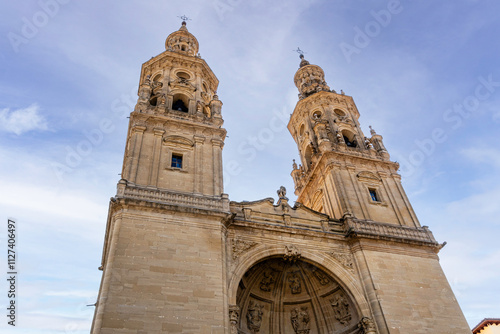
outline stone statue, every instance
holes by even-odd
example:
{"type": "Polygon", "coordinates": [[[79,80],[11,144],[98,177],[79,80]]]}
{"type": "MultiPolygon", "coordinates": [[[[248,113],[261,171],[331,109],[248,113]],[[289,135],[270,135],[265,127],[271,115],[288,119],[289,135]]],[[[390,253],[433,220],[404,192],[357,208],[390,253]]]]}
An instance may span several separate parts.
{"type": "Polygon", "coordinates": [[[301,286],[300,277],[297,272],[293,272],[288,278],[288,282],[289,281],[292,294],[300,294],[301,292],[301,286]]]}
{"type": "Polygon", "coordinates": [[[341,134],[337,131],[336,132],[336,136],[339,143],[343,143],[344,142],[341,134]]]}
{"type": "Polygon", "coordinates": [[[349,309],[349,304],[346,300],[344,296],[341,294],[337,294],[334,298],[330,299],[330,302],[334,312],[335,317],[340,323],[347,326],[351,319],[351,315],[349,309]]]}
{"type": "Polygon", "coordinates": [[[275,282],[275,278],[276,272],[270,268],[264,272],[264,276],[260,283],[260,289],[263,291],[270,292],[272,288],[272,284],[275,282]]]}
{"type": "Polygon", "coordinates": [[[373,149],[373,146],[369,139],[366,137],[364,137],[364,139],[365,145],[367,149],[373,149]]]}
{"type": "Polygon", "coordinates": [[[291,320],[292,326],[296,334],[308,334],[310,331],[310,317],[308,312],[308,308],[305,306],[300,307],[302,308],[295,307],[291,312],[291,320]]]}
{"type": "Polygon", "coordinates": [[[286,188],[284,186],[280,186],[279,191],[278,189],[277,193],[280,199],[287,199],[286,196],[286,188]]]}

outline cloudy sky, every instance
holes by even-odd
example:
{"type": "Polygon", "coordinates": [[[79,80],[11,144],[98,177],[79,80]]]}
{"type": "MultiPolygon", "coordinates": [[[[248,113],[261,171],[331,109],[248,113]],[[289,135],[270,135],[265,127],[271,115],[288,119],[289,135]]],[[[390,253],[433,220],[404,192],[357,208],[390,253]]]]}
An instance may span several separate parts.
{"type": "MultiPolygon", "coordinates": [[[[286,186],[290,198],[295,200],[290,172],[293,158],[298,159],[297,149],[283,122],[281,130],[270,126],[274,117],[285,121],[298,99],[293,77],[300,60],[293,50],[300,46],[309,62],[323,67],[329,87],[353,96],[361,115],[360,121],[365,134],[371,124],[383,137],[392,159],[400,162],[404,186],[422,224],[430,226],[439,242],[449,242],[440,253],[441,263],[471,327],[486,317],[500,317],[500,249],[498,245],[500,230],[500,147],[498,140],[500,122],[499,3],[493,0],[421,1],[278,0],[132,1],[25,0],[2,3],[0,26],[0,210],[1,214],[0,253],[6,254],[6,218],[15,218],[18,226],[18,326],[14,333],[88,333],[94,308],[85,305],[95,303],[100,281],[100,262],[109,198],[115,195],[121,169],[129,113],[135,104],[141,64],[164,51],[165,37],[180,26],[179,15],[189,15],[188,29],[199,39],[201,55],[220,79],[219,96],[224,103],[223,114],[228,135],[224,149],[225,191],[235,201],[275,197],[280,184],[286,186]]],[[[1,305],[7,304],[5,279],[0,285],[1,305]]],[[[6,269],[5,254],[0,259],[0,267],[6,269]]],[[[7,327],[4,315],[0,327],[3,332],[7,327]]]]}

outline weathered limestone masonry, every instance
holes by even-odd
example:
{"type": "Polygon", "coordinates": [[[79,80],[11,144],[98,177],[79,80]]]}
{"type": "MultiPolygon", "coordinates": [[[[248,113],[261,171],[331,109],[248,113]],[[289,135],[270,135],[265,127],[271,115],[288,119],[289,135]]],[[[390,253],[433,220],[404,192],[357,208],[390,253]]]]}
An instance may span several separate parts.
{"type": "Polygon", "coordinates": [[[402,187],[397,163],[392,162],[380,136],[371,128],[371,137],[365,137],[358,122],[359,114],[352,98],[328,88],[321,68],[306,61],[303,56],[294,79],[299,92],[299,100],[287,126],[298,145],[301,165],[293,164],[292,175],[298,200],[293,207],[289,205],[285,187],[279,188],[277,204],[272,198],[251,202],[231,202],[223,192],[222,152],[226,131],[222,128],[221,103],[216,93],[218,80],[198,52],[199,44],[183,23],[179,30],[169,35],[165,43],[166,51],[143,64],[136,108],[131,114],[122,174],[115,197],[111,199],[102,259],[103,275],[91,333],[291,333],[302,334],[471,333],[439,263],[437,254],[441,247],[427,227],[421,226],[402,187]]]}

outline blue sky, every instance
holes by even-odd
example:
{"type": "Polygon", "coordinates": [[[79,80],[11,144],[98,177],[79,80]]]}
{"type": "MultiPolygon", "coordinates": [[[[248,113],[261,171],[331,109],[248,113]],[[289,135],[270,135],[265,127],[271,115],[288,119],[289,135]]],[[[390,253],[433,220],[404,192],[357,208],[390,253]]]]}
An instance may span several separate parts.
{"type": "MultiPolygon", "coordinates": [[[[471,327],[486,317],[499,317],[500,235],[500,149],[497,141],[500,124],[500,45],[498,41],[500,3],[491,0],[425,1],[325,1],[317,0],[259,1],[224,0],[208,1],[128,1],[120,2],[64,0],[3,2],[0,24],[0,183],[0,211],[5,222],[9,216],[18,220],[19,284],[19,313],[17,333],[89,333],[93,309],[100,283],[100,261],[109,197],[114,196],[122,162],[129,114],[135,102],[141,64],[164,50],[165,37],[180,26],[179,15],[189,15],[188,28],[200,42],[200,53],[220,80],[218,94],[224,105],[222,110],[228,135],[224,149],[225,191],[235,201],[276,197],[276,190],[283,184],[294,201],[291,171],[292,158],[298,159],[297,149],[283,122],[281,128],[272,127],[273,118],[287,119],[298,99],[293,77],[300,60],[293,50],[300,46],[309,62],[323,67],[329,87],[353,96],[361,115],[360,122],[366,135],[370,124],[383,137],[392,159],[400,162],[403,184],[422,225],[428,225],[440,242],[449,242],[440,253],[441,263],[471,327]]],[[[0,246],[5,247],[6,231],[0,231],[0,246]]],[[[6,258],[0,258],[0,267],[5,268],[6,258]]],[[[0,324],[0,330],[8,329],[4,320],[0,324]]]]}

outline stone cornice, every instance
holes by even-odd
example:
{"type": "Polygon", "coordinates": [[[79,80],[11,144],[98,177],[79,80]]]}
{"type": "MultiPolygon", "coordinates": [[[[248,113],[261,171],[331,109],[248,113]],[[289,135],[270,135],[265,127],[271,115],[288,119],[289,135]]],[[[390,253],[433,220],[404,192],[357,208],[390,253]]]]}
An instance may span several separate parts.
{"type": "Polygon", "coordinates": [[[135,111],[131,113],[131,122],[133,129],[138,128],[142,131],[146,131],[146,127],[142,124],[154,123],[157,129],[159,123],[165,123],[163,124],[171,123],[175,122],[176,125],[185,126],[185,127],[194,128],[202,131],[208,128],[215,131],[218,131],[224,134],[224,138],[227,131],[223,128],[209,120],[205,121],[201,121],[196,119],[195,115],[178,115],[178,117],[170,113],[165,115],[140,113],[135,111]]]}
{"type": "Polygon", "coordinates": [[[172,64],[168,65],[169,68],[177,63],[195,64],[200,67],[201,71],[204,73],[204,77],[210,79],[210,86],[216,90],[218,86],[219,81],[205,60],[199,57],[188,56],[186,55],[170,51],[165,51],[160,54],[143,63],[142,67],[141,76],[142,79],[144,71],[147,67],[153,67],[157,63],[161,63],[157,66],[166,66],[160,62],[170,60],[172,64]]]}
{"type": "Polygon", "coordinates": [[[217,197],[211,197],[189,193],[184,193],[155,188],[143,187],[120,181],[117,193],[115,200],[122,199],[130,199],[147,202],[182,207],[212,211],[225,212],[229,212],[229,201],[225,196],[217,197]]]}
{"type": "Polygon", "coordinates": [[[442,246],[435,239],[432,233],[427,226],[421,227],[411,227],[365,220],[360,220],[353,218],[344,218],[345,233],[346,237],[351,239],[364,238],[391,241],[402,243],[408,243],[417,244],[425,246],[430,246],[434,248],[438,251],[442,246]]]}

